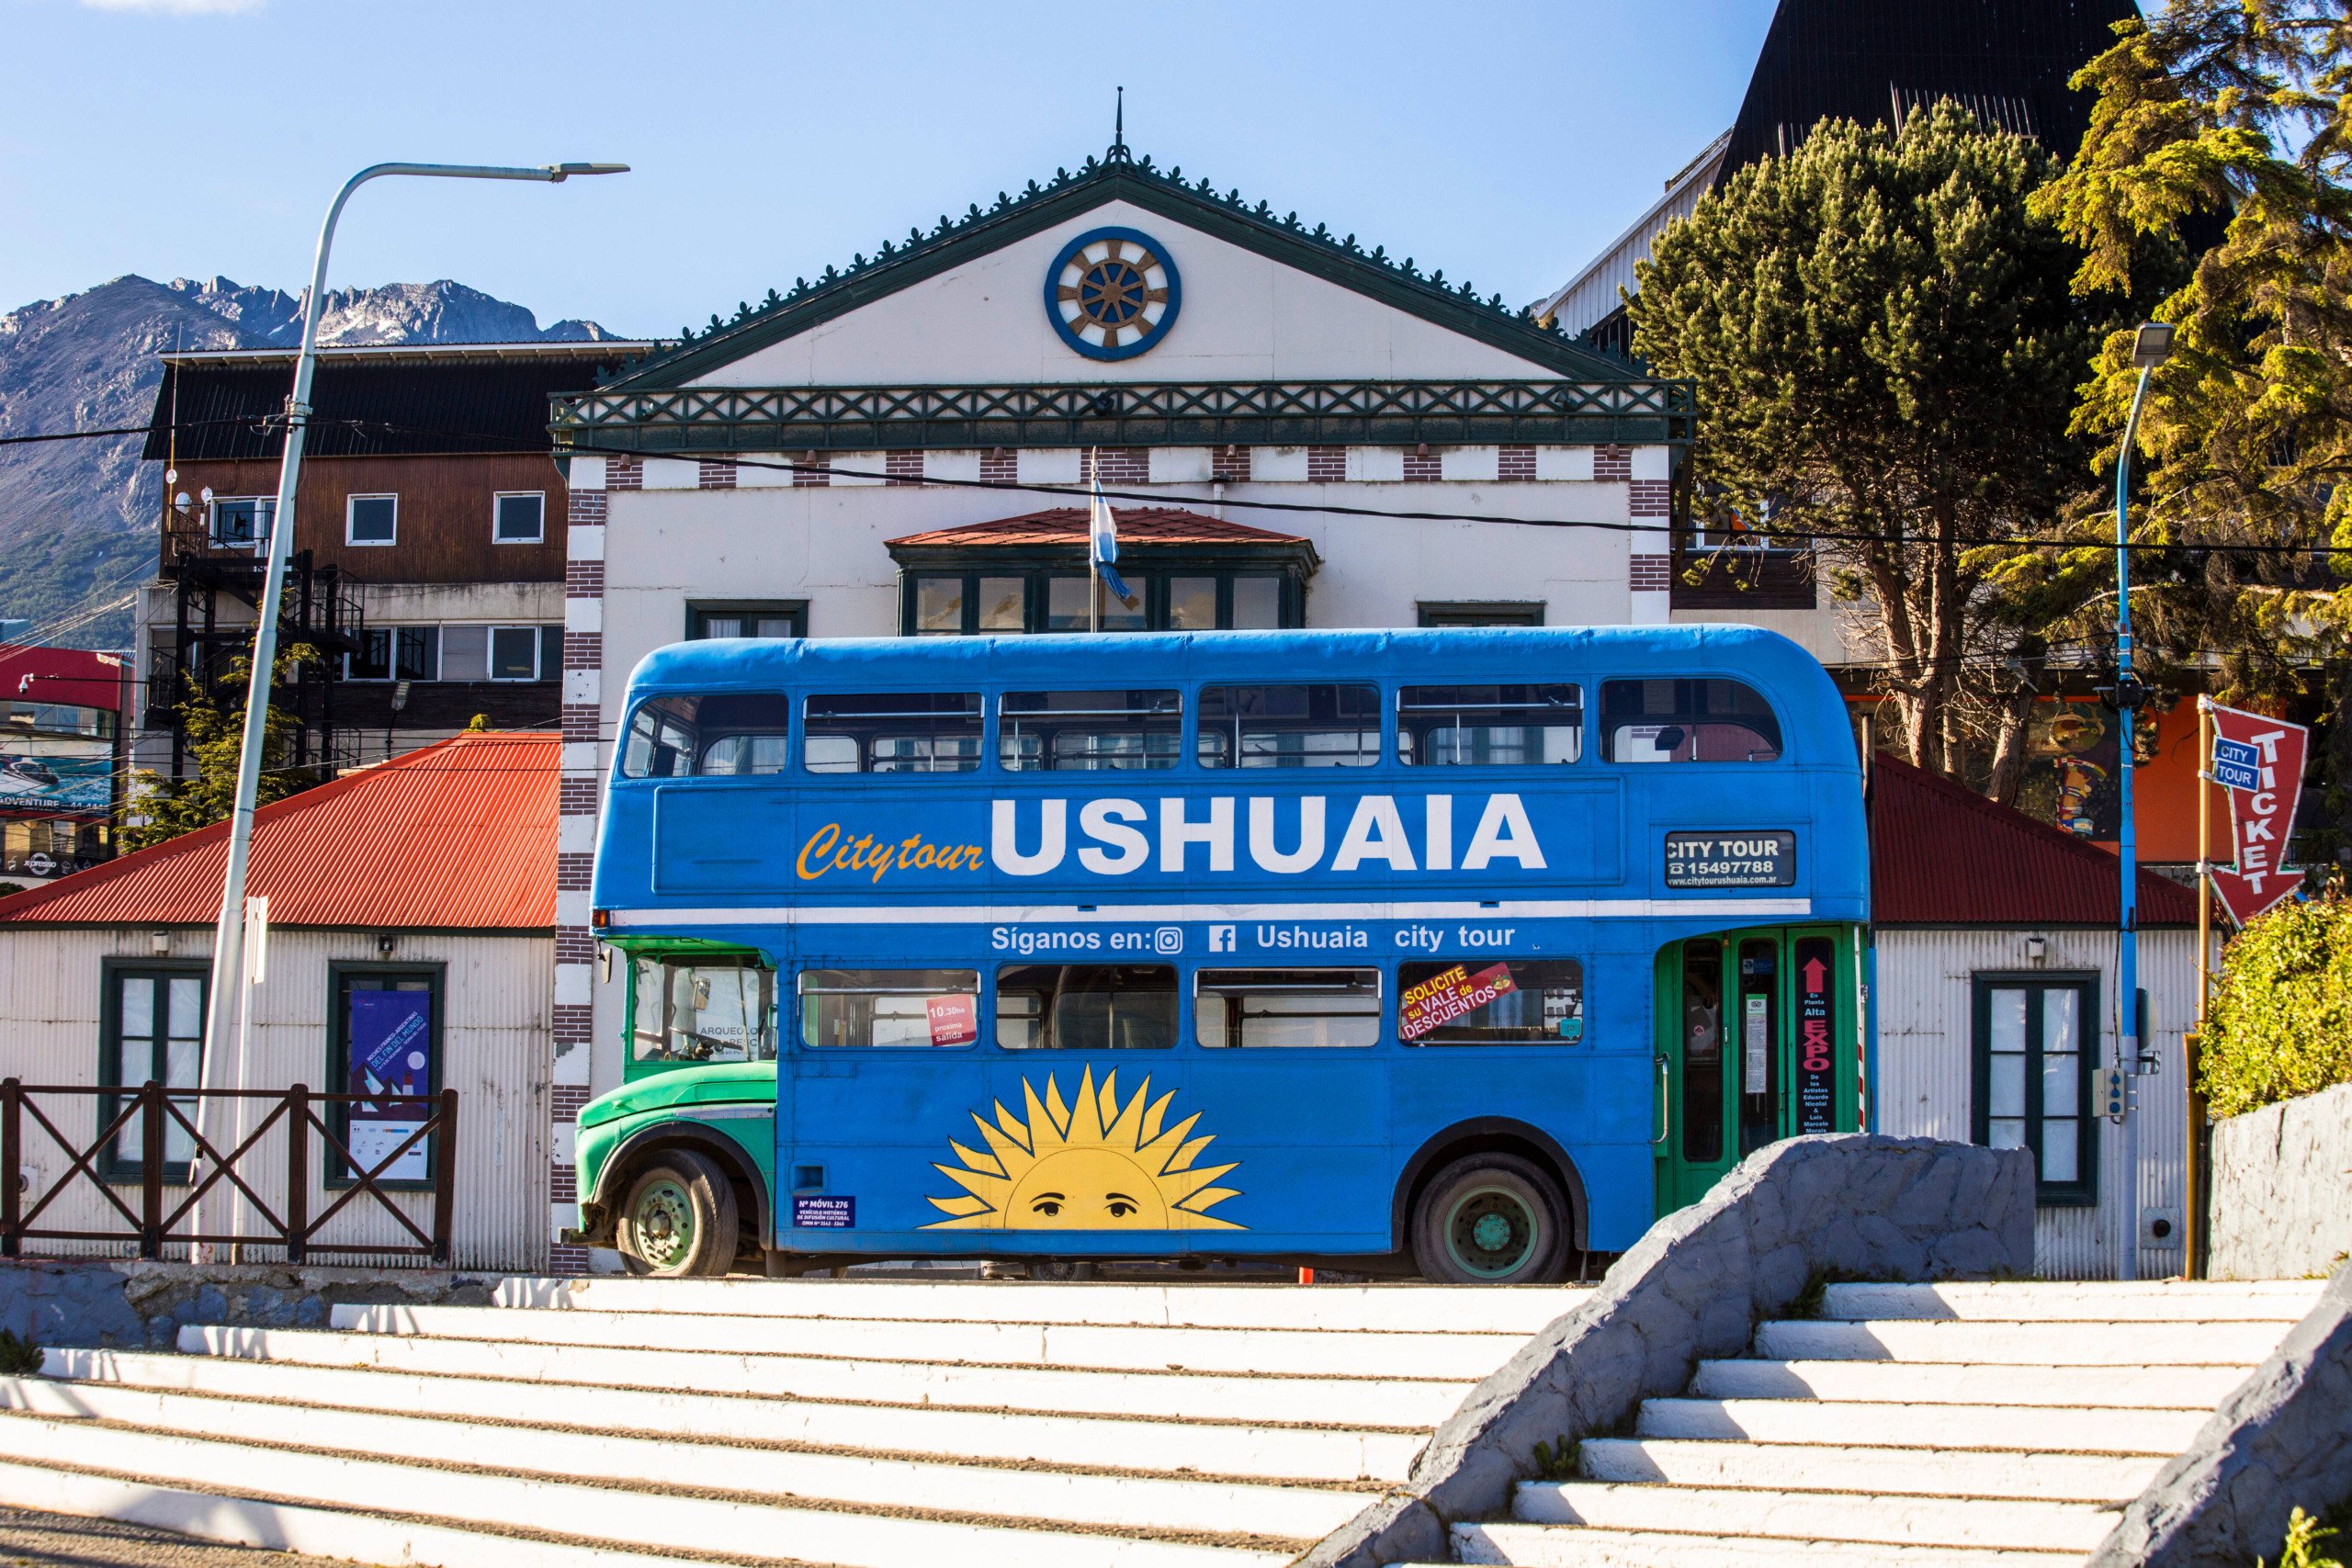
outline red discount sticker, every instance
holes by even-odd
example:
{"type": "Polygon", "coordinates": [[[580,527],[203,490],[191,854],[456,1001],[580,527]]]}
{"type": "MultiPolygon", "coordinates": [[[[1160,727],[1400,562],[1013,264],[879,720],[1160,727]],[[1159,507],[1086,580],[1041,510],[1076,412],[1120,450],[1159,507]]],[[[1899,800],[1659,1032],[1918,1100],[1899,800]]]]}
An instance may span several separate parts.
{"type": "Polygon", "coordinates": [[[935,1046],[959,1045],[973,1043],[978,1037],[977,998],[968,994],[928,997],[926,1003],[931,1043],[935,1046]]]}
{"type": "Polygon", "coordinates": [[[1516,987],[1507,964],[1498,963],[1472,975],[1465,964],[1454,964],[1404,991],[1400,999],[1400,1036],[1408,1041],[1418,1038],[1476,1010],[1516,987]]]}

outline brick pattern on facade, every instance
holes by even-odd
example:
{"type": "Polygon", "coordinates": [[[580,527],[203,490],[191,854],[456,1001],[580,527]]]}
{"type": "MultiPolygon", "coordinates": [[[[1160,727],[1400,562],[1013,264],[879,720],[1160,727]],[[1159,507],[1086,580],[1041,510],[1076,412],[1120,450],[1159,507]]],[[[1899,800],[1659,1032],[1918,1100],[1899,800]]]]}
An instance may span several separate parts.
{"type": "Polygon", "coordinates": [[[1631,480],[1631,448],[1622,446],[1600,446],[1593,449],[1593,477],[1597,482],[1627,482],[1631,480]]]}
{"type": "Polygon", "coordinates": [[[1251,477],[1251,447],[1229,445],[1212,448],[1212,478],[1214,482],[1229,483],[1250,482],[1251,477]]]}
{"type": "Polygon", "coordinates": [[[579,1112],[594,1096],[588,1088],[578,1086],[555,1086],[551,1091],[551,1115],[556,1123],[571,1122],[576,1123],[579,1112]]]}
{"type": "Polygon", "coordinates": [[[920,485],[924,478],[924,452],[920,449],[890,450],[885,454],[885,468],[888,484],[893,486],[920,485]]]}
{"type": "Polygon", "coordinates": [[[830,457],[824,454],[806,453],[793,455],[789,460],[797,466],[793,468],[792,482],[794,487],[821,487],[830,485],[830,457]]]}
{"type": "Polygon", "coordinates": [[[1442,479],[1442,459],[1438,453],[1426,447],[1419,447],[1403,452],[1403,479],[1408,482],[1434,482],[1442,479]]]}
{"type": "Polygon", "coordinates": [[[1505,445],[1498,447],[1498,478],[1500,481],[1534,481],[1537,478],[1535,450],[1533,445],[1505,445]]]}
{"type": "Polygon", "coordinates": [[[1629,558],[1629,589],[1633,592],[1669,592],[1671,585],[1671,557],[1665,554],[1634,554],[1629,558]]]}
{"type": "Polygon", "coordinates": [[[593,1037],[593,1006],[586,1004],[559,1004],[552,1008],[552,1026],[555,1042],[560,1048],[586,1049],[593,1037]]]}
{"type": "Polygon", "coordinates": [[[698,489],[705,491],[737,489],[737,468],[731,460],[707,458],[699,459],[698,477],[698,489]]]}
{"type": "Polygon", "coordinates": [[[1346,447],[1334,446],[1308,446],[1307,453],[1307,480],[1312,483],[1337,483],[1346,481],[1346,447]]]}
{"type": "Polygon", "coordinates": [[[1138,486],[1148,482],[1148,460],[1146,449],[1137,447],[1099,449],[1095,455],[1095,478],[1105,486],[1138,486]]]}
{"type": "Polygon", "coordinates": [[[1013,449],[999,447],[982,452],[979,467],[980,478],[984,483],[1010,485],[1018,482],[1017,454],[1013,449]]]}
{"type": "MultiPolygon", "coordinates": [[[[564,829],[584,821],[592,832],[601,795],[601,704],[595,700],[604,659],[603,632],[568,627],[562,639],[567,699],[560,708],[567,758],[559,781],[559,822],[564,829]],[[574,675],[585,680],[575,693],[574,675]]],[[[599,626],[606,578],[602,550],[589,543],[609,520],[606,491],[575,488],[569,494],[567,518],[572,531],[565,580],[565,603],[594,609],[575,619],[599,626]]],[[[590,1091],[585,1084],[550,1085],[549,1224],[569,1224],[562,1211],[575,1201],[576,1177],[569,1134],[590,1091]]],[[[557,1000],[550,1009],[551,1043],[559,1076],[583,1077],[594,1035],[593,1004],[557,1000]]],[[[596,940],[576,912],[569,922],[559,918],[554,944],[556,996],[578,995],[577,977],[594,975],[596,940]]],[[[560,908],[567,902],[576,905],[590,884],[593,853],[559,851],[554,869],[560,908]]],[[[641,490],[644,465],[638,457],[613,457],[605,460],[606,489],[641,490]]],[[[584,1274],[591,1265],[588,1248],[550,1244],[548,1269],[556,1275],[584,1274]]],[[[734,488],[733,466],[703,460],[699,471],[700,488],[734,488]]],[[[576,844],[585,838],[574,829],[561,837],[576,844]]]]}
{"type": "Polygon", "coordinates": [[[1669,480],[1637,479],[1630,481],[1630,513],[1634,518],[1668,518],[1671,509],[1671,484],[1669,480]]]}
{"type": "MultiPolygon", "coordinates": [[[[639,490],[643,489],[643,459],[637,456],[607,457],[605,487],[606,491],[639,490]]],[[[571,520],[576,524],[582,521],[575,508],[571,520]]],[[[601,513],[605,497],[598,495],[596,499],[601,513]]],[[[575,491],[574,501],[578,500],[579,492],[575,491]]]]}

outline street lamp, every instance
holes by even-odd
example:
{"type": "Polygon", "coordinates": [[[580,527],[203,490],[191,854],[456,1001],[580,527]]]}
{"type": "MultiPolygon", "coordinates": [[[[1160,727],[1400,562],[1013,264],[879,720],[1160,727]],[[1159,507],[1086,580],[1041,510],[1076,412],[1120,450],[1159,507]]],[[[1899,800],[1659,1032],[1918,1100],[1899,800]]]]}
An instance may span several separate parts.
{"type": "Polygon", "coordinates": [[[2120,1279],[2136,1280],[2141,1215],[2136,1122],[2131,1108],[2128,1080],[2143,1072],[2137,981],[2136,921],[2136,829],[2133,787],[2136,707],[2145,693],[2135,678],[2132,628],[2128,507],[2130,468],[2139,420],[2153,371],[2169,357],[2176,328],[2161,321],[2147,321],[2136,330],[2132,356],[2139,374],[2120,450],[2115,495],[2116,570],[2118,585],[2117,674],[2113,698],[2119,716],[2119,864],[2118,1067],[2127,1080],[2122,1103],[2122,1176],[2129,1229],[2119,1260],[2120,1279]]]}
{"type": "MultiPolygon", "coordinates": [[[[234,1010],[232,997],[242,1001],[243,905],[259,773],[277,647],[277,618],[294,526],[295,500],[305,441],[325,279],[335,226],[345,203],[361,185],[382,176],[410,176],[562,183],[571,176],[627,173],[625,164],[568,163],[529,167],[386,163],[364,168],[344,184],[328,209],[317,242],[291,394],[286,405],[286,432],[263,591],[256,602],[256,625],[220,906],[212,954],[199,1085],[215,1089],[234,1010]]],[[[243,1088],[246,1064],[241,1038],[235,1079],[243,1088]]],[[[192,1228],[201,1234],[200,1216],[192,1228]]]]}

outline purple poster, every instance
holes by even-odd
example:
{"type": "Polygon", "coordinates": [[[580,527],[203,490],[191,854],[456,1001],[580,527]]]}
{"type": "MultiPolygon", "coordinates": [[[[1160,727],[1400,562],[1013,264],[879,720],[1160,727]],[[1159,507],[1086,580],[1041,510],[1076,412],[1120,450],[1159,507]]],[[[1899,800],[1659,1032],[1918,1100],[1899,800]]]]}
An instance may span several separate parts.
{"type": "MultiPolygon", "coordinates": [[[[431,1093],[431,992],[424,990],[356,990],[349,992],[349,1054],[346,1092],[367,1098],[350,1107],[347,1145],[359,1171],[371,1170],[422,1125],[427,1111],[423,1104],[385,1103],[372,1097],[423,1096],[431,1093]]],[[[426,1140],[420,1139],[379,1175],[379,1179],[424,1180],[429,1177],[426,1140]]]]}

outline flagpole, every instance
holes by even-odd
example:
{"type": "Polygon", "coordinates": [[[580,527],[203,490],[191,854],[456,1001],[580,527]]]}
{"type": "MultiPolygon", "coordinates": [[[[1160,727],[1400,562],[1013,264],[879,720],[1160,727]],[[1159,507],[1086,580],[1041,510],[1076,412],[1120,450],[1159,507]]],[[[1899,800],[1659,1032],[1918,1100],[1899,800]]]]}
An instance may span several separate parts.
{"type": "MultiPolygon", "coordinates": [[[[1091,512],[1090,511],[1087,574],[1090,586],[1090,633],[1099,633],[1102,584],[1096,558],[1091,512]]],[[[1089,481],[1099,490],[1099,449],[1090,447],[1088,455],[1089,481]]]]}

